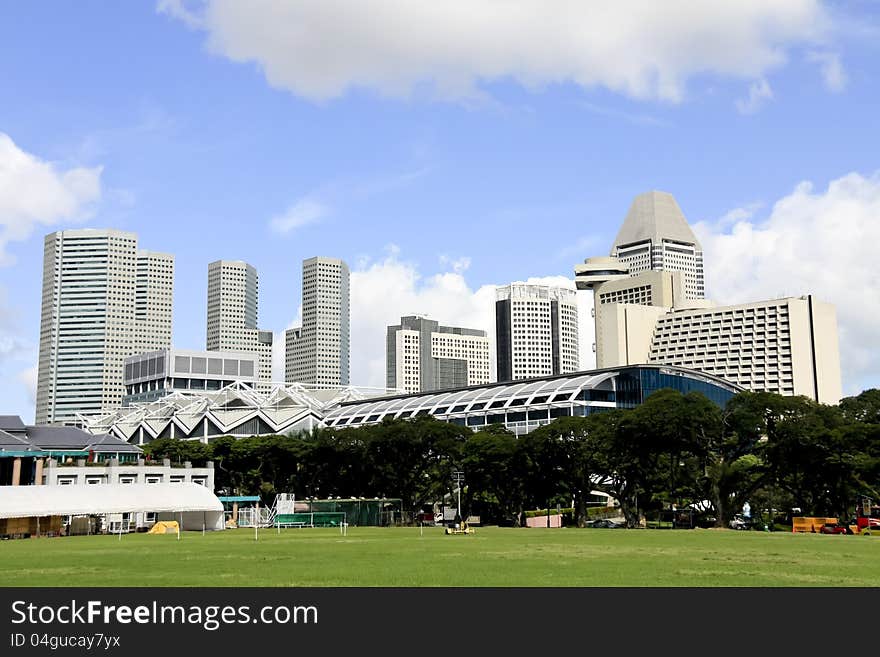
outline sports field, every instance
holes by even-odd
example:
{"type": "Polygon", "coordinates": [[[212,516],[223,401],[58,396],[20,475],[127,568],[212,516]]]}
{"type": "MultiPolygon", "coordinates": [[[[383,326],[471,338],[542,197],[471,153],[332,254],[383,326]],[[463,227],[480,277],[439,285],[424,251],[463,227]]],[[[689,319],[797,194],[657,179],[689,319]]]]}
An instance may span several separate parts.
{"type": "Polygon", "coordinates": [[[180,536],[139,534],[52,538],[0,541],[0,586],[163,586],[438,587],[528,587],[653,586],[724,587],[728,586],[791,587],[880,587],[880,537],[703,530],[534,529],[478,528],[473,535],[448,536],[439,528],[349,528],[345,537],[336,529],[262,529],[256,542],[253,530],[240,529],[213,533],[185,532],[180,536]]]}

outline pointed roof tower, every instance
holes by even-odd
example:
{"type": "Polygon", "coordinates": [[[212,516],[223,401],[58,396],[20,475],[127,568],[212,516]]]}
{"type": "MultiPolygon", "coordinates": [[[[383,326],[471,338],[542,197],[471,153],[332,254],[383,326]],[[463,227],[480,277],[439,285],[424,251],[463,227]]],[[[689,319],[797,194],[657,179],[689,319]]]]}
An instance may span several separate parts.
{"type": "Polygon", "coordinates": [[[612,246],[611,254],[614,255],[618,247],[650,239],[654,244],[658,244],[664,239],[692,244],[700,251],[701,246],[672,194],[659,191],[650,191],[636,196],[612,246]]]}

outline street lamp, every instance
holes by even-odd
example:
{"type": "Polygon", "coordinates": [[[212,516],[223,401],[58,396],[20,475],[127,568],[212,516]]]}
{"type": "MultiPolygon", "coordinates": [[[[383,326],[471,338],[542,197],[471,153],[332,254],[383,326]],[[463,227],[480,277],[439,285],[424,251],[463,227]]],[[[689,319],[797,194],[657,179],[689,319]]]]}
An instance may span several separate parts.
{"type": "Polygon", "coordinates": [[[457,488],[457,497],[458,501],[457,505],[458,517],[461,518],[461,484],[464,480],[464,475],[463,471],[459,470],[455,470],[452,474],[453,480],[456,484],[457,488]]]}

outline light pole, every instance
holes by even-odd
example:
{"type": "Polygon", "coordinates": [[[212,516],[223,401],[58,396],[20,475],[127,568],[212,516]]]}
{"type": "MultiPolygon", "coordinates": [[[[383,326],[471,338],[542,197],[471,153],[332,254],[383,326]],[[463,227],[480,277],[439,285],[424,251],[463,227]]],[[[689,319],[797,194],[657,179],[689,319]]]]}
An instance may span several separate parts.
{"type": "Polygon", "coordinates": [[[452,472],[453,480],[456,484],[457,490],[457,510],[459,519],[461,519],[461,484],[464,480],[464,472],[460,470],[456,470],[452,472]]]}

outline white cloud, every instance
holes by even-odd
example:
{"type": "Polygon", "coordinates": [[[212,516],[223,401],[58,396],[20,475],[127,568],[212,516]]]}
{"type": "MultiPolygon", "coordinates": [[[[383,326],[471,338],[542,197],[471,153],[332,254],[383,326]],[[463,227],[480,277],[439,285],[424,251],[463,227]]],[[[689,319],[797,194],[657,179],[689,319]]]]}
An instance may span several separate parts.
{"type": "Polygon", "coordinates": [[[11,259],[5,251],[8,242],[27,239],[37,226],[51,226],[63,221],[73,221],[88,217],[94,204],[101,197],[101,167],[91,168],[71,168],[64,170],[20,149],[7,134],[0,132],[0,264],[11,264],[11,259]]]}
{"type": "Polygon", "coordinates": [[[35,365],[19,372],[17,376],[18,380],[26,388],[29,402],[34,406],[36,399],[36,394],[38,374],[38,367],[35,365]]]}
{"type": "Polygon", "coordinates": [[[876,346],[880,328],[880,276],[876,252],[880,237],[880,173],[869,176],[851,173],[831,182],[826,190],[815,192],[810,182],[802,182],[788,195],[776,202],[764,220],[745,218],[727,226],[701,222],[693,226],[704,248],[708,296],[719,303],[734,303],[787,296],[814,294],[818,299],[835,305],[838,321],[844,394],[854,394],[871,385],[869,378],[880,372],[880,351],[876,346]]]}
{"type": "Polygon", "coordinates": [[[281,234],[286,234],[304,226],[321,222],[331,214],[336,213],[352,204],[361,204],[376,196],[390,193],[404,188],[421,178],[430,171],[426,166],[418,169],[394,173],[374,173],[352,177],[342,177],[325,183],[317,188],[312,190],[290,206],[285,212],[270,219],[268,225],[271,231],[281,234]]]}
{"type": "Polygon", "coordinates": [[[831,52],[823,52],[818,51],[808,53],[807,57],[808,61],[814,62],[819,64],[825,85],[828,90],[834,92],[840,92],[845,89],[847,81],[846,73],[841,62],[839,53],[831,52]]]}
{"type": "Polygon", "coordinates": [[[2,393],[4,408],[3,413],[20,415],[25,418],[32,418],[34,409],[37,372],[36,366],[31,366],[37,361],[37,351],[34,345],[22,336],[21,325],[21,310],[10,304],[6,285],[0,285],[0,377],[4,382],[2,393]],[[27,369],[22,370],[23,365],[28,365],[27,369]]]}
{"type": "Polygon", "coordinates": [[[743,114],[754,114],[763,106],[765,102],[773,98],[773,93],[769,84],[765,79],[761,79],[752,83],[749,88],[749,93],[747,99],[738,99],[735,104],[739,112],[743,114]]]}
{"type": "Polygon", "coordinates": [[[157,5],[157,11],[168,15],[181,21],[189,27],[193,29],[205,28],[204,22],[196,12],[187,8],[183,0],[158,0],[157,5]]]}
{"type": "Polygon", "coordinates": [[[729,211],[718,220],[718,225],[722,227],[730,226],[738,222],[750,219],[754,216],[757,211],[763,207],[763,202],[756,201],[740,207],[735,208],[729,211]]]}
{"type": "Polygon", "coordinates": [[[256,62],[270,84],[318,101],[342,96],[353,88],[369,88],[388,96],[407,97],[423,91],[440,98],[463,99],[479,97],[482,82],[511,78],[530,90],[548,84],[569,82],[585,87],[600,86],[638,99],[682,100],[688,79],[703,73],[756,81],[786,62],[786,51],[801,44],[817,45],[827,38],[832,23],[820,0],[742,0],[722,3],[687,0],[632,0],[623,4],[598,0],[491,0],[443,3],[430,0],[323,0],[319,2],[291,2],[287,0],[203,0],[199,11],[187,9],[181,0],[160,0],[158,10],[196,29],[206,30],[209,49],[236,62],[256,62]]]}
{"type": "Polygon", "coordinates": [[[454,274],[462,274],[469,269],[471,262],[471,258],[466,256],[455,258],[442,254],[438,259],[441,266],[445,267],[449,266],[454,274]]]}
{"type": "Polygon", "coordinates": [[[326,204],[307,198],[298,201],[287,209],[285,213],[272,218],[269,223],[271,230],[281,234],[286,234],[298,228],[311,224],[317,223],[329,214],[329,210],[326,204]]]}
{"type": "MultiPolygon", "coordinates": [[[[465,280],[463,271],[454,271],[455,261],[446,260],[448,270],[427,276],[421,275],[416,265],[401,260],[397,249],[391,249],[383,261],[363,262],[351,275],[351,380],[354,385],[384,387],[386,374],[385,342],[387,326],[399,322],[401,315],[422,314],[443,324],[485,330],[491,341],[492,371],[494,378],[494,318],[495,284],[489,284],[473,289],[465,280]]],[[[581,369],[594,367],[595,359],[592,351],[593,329],[591,315],[592,299],[591,294],[582,292],[578,294],[581,333],[581,369]]],[[[527,283],[560,285],[574,289],[573,280],[562,276],[543,278],[529,278],[527,283]]]]}

